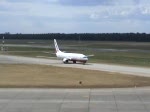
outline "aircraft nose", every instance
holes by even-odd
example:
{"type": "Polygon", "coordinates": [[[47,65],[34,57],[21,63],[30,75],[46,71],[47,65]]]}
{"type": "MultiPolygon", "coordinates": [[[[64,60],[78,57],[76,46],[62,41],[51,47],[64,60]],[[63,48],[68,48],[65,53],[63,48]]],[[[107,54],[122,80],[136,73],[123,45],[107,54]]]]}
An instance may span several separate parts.
{"type": "Polygon", "coordinates": [[[88,59],[89,58],[85,58],[86,62],[88,59]]]}
{"type": "Polygon", "coordinates": [[[88,59],[89,58],[85,56],[84,55],[83,60],[87,61],[88,59]]]}

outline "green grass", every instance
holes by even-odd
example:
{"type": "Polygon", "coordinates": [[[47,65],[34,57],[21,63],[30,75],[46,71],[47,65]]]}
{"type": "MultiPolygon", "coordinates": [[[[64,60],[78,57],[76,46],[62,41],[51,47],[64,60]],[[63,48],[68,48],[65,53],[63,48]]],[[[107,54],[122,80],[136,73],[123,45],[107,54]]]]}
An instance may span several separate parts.
{"type": "Polygon", "coordinates": [[[101,52],[103,53],[96,55],[98,56],[93,57],[92,61],[99,62],[107,63],[120,64],[128,65],[141,66],[145,66],[150,67],[150,53],[148,54],[144,53],[140,54],[142,53],[130,53],[114,52],[111,53],[107,52],[101,52]]]}
{"type": "MultiPolygon", "coordinates": [[[[113,52],[98,52],[90,50],[91,51],[87,51],[80,49],[81,48],[89,48],[108,49],[133,49],[146,50],[150,50],[150,43],[146,42],[136,43],[138,42],[109,42],[91,41],[80,41],[82,42],[76,41],[64,41],[58,40],[58,45],[68,47],[70,47],[70,49],[60,49],[63,51],[71,52],[82,53],[88,55],[92,54],[96,55],[94,57],[90,57],[88,62],[104,63],[117,64],[128,65],[135,66],[150,67],[150,52],[121,52],[117,51],[113,52]],[[80,48],[74,51],[73,47],[77,48],[80,48]]],[[[56,51],[54,49],[46,48],[38,48],[30,47],[32,48],[24,47],[9,47],[9,51],[12,51],[7,53],[7,54],[14,55],[25,56],[34,57],[38,56],[55,57],[55,56],[53,53],[56,51]],[[48,54],[44,53],[44,51],[49,52],[51,52],[48,54]]],[[[9,40],[8,44],[15,44],[15,43],[19,44],[40,45],[45,46],[50,45],[48,46],[53,46],[53,41],[45,40],[12,40],[14,41],[9,40]],[[36,42],[34,43],[29,43],[31,42],[36,42]]]]}
{"type": "Polygon", "coordinates": [[[11,52],[16,51],[23,51],[21,52],[26,51],[30,51],[28,52],[34,51],[32,52],[36,51],[40,52],[47,51],[51,51],[53,49],[45,48],[38,48],[28,47],[30,48],[26,47],[9,47],[9,51],[13,51],[11,52]]]}
{"type": "MultiPolygon", "coordinates": [[[[137,49],[146,50],[150,50],[150,42],[119,42],[111,41],[113,42],[109,41],[82,41],[81,39],[80,43],[78,40],[74,41],[62,40],[57,40],[58,44],[62,46],[77,47],[81,48],[79,47],[86,48],[86,47],[93,48],[97,48],[112,49],[137,49]]],[[[45,45],[50,46],[48,45],[53,45],[53,40],[5,40],[6,44],[21,44],[36,45],[43,45],[43,46],[45,45]]]]}
{"type": "Polygon", "coordinates": [[[15,55],[22,56],[33,57],[42,56],[46,56],[51,57],[55,55],[51,53],[54,53],[54,49],[44,48],[36,48],[30,47],[32,48],[28,47],[9,47],[9,51],[7,52],[1,52],[1,54],[15,55]],[[50,52],[48,53],[43,53],[45,52],[50,52]]]}
{"type": "Polygon", "coordinates": [[[142,42],[141,43],[139,42],[140,43],[136,42],[91,42],[93,43],[89,42],[91,43],[87,45],[85,45],[85,47],[96,48],[112,49],[133,49],[146,50],[150,50],[150,42],[144,42],[146,43],[142,42]]]}
{"type": "MultiPolygon", "coordinates": [[[[68,52],[77,52],[87,54],[93,54],[96,56],[90,57],[88,62],[103,63],[117,64],[126,65],[137,66],[150,67],[150,53],[144,53],[128,52],[98,52],[86,51],[74,50],[76,51],[72,50],[68,50],[68,52]]],[[[31,57],[43,56],[50,57],[55,57],[55,54],[51,54],[55,52],[54,51],[53,49],[37,48],[26,48],[20,47],[14,48],[14,47],[12,48],[8,48],[12,51],[11,52],[7,52],[7,54],[14,55],[24,56],[31,57]],[[49,53],[43,53],[45,52],[51,52],[49,53]]],[[[66,48],[65,51],[67,51],[66,48]]]]}

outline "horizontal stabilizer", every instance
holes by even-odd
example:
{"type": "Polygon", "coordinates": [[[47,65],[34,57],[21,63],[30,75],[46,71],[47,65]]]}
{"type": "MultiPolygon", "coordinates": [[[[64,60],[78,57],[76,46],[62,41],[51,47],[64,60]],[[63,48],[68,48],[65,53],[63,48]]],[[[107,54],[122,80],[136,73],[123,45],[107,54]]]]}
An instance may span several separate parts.
{"type": "Polygon", "coordinates": [[[42,52],[45,53],[49,54],[51,52],[44,52],[46,51],[42,52]]]}
{"type": "Polygon", "coordinates": [[[93,54],[91,55],[85,55],[88,57],[93,57],[95,55],[93,54]]]}
{"type": "Polygon", "coordinates": [[[55,58],[57,57],[53,57],[43,56],[35,56],[38,58],[47,58],[52,59],[50,58],[55,58]]]}

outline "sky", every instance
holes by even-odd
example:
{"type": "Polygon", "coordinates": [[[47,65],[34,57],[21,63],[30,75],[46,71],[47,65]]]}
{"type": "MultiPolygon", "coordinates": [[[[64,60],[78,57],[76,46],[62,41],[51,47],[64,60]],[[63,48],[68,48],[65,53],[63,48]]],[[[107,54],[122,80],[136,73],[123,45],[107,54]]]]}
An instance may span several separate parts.
{"type": "Polygon", "coordinates": [[[150,33],[150,0],[0,0],[0,33],[10,32],[11,33],[131,33],[129,32],[138,33],[136,32],[143,33],[150,33]]]}

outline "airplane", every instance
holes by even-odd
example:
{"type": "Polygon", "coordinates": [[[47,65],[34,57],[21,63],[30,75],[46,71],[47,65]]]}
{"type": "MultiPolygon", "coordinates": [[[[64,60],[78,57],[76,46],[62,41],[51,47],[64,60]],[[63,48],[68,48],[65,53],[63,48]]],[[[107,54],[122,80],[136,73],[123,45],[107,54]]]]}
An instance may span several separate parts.
{"type": "Polygon", "coordinates": [[[85,56],[87,55],[76,53],[68,53],[60,51],[58,46],[57,43],[56,39],[54,39],[54,43],[56,52],[55,53],[58,58],[63,59],[63,63],[66,64],[70,61],[73,61],[71,62],[76,63],[78,60],[78,62],[82,62],[84,64],[88,61],[88,57],[90,56],[94,56],[93,55],[85,56]]]}

